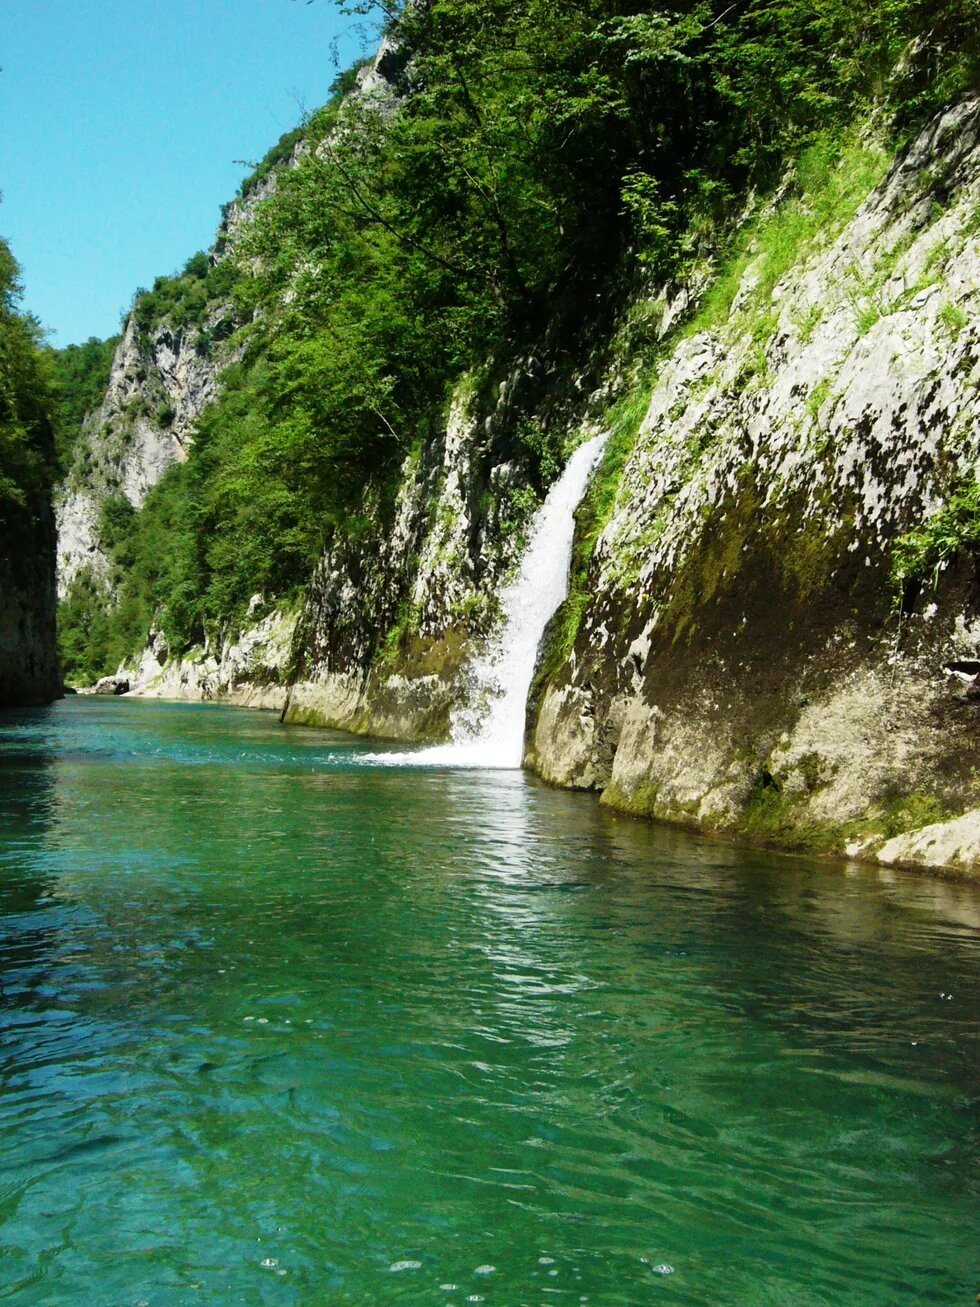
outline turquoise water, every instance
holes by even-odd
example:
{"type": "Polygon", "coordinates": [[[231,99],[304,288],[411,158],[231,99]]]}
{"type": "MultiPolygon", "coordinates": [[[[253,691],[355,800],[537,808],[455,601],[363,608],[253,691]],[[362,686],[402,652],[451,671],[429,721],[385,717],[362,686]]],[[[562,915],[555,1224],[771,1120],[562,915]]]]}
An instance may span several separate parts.
{"type": "Polygon", "coordinates": [[[520,774],[379,767],[357,760],[376,746],[327,732],[281,728],[272,715],[210,706],[71,700],[47,710],[3,717],[0,738],[0,1302],[18,1304],[499,1304],[899,1305],[972,1303],[977,1290],[977,1038],[980,893],[967,887],[754,853],[616,818],[585,796],[553,792],[520,774]]]}

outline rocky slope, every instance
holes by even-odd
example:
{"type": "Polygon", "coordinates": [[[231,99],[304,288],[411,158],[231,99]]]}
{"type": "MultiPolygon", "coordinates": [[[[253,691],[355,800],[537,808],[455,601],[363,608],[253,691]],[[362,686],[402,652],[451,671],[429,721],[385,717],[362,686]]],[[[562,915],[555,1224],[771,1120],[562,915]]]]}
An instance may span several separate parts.
{"type": "MultiPolygon", "coordinates": [[[[208,271],[199,273],[198,301],[189,313],[177,286],[177,303],[157,313],[138,299],[129,316],[113,362],[105,399],[87,419],[56,503],[58,538],[58,594],[63,598],[80,572],[88,568],[96,582],[111,590],[111,563],[102,534],[102,513],[107,500],[122,497],[139,510],[148,492],[174,463],[185,461],[198,418],[218,393],[224,371],[242,355],[230,339],[241,322],[231,294],[220,281],[215,291],[209,274],[220,267],[228,270],[227,284],[234,280],[233,263],[242,239],[260,206],[275,193],[283,171],[295,166],[307,149],[301,130],[287,134],[235,200],[225,206],[212,249],[207,256],[208,271]]],[[[359,70],[353,95],[385,112],[396,104],[393,82],[404,66],[404,57],[390,40],[384,39],[374,59],[359,70]]]]}
{"type": "MultiPolygon", "coordinates": [[[[211,290],[205,274],[200,280],[206,302],[191,314],[180,302],[161,314],[147,313],[138,300],[128,318],[114,358],[104,401],[87,419],[56,503],[58,535],[58,593],[62,598],[82,570],[87,568],[102,585],[110,582],[111,564],[102,538],[101,517],[107,500],[123,496],[134,509],[140,508],[148,492],[174,463],[185,461],[198,418],[218,393],[223,373],[240,355],[229,339],[240,322],[230,293],[211,290]]],[[[275,191],[281,168],[290,166],[302,146],[300,140],[279,166],[272,168],[244,195],[226,206],[208,261],[208,274],[231,259],[258,206],[275,191]]]]}
{"type": "Polygon", "coordinates": [[[89,567],[96,578],[104,582],[109,575],[109,563],[100,538],[100,516],[107,499],[121,495],[135,508],[141,507],[147,492],[174,462],[183,460],[196,418],[214,395],[223,360],[200,347],[205,333],[227,318],[228,306],[218,305],[210,311],[205,327],[175,327],[165,320],[144,333],[134,312],[128,321],[113,362],[106,396],[100,408],[87,419],[69,472],[58,500],[58,591],[62,597],[82,568],[89,567]]]}
{"type": "MultiPolygon", "coordinates": [[[[932,827],[978,803],[974,751],[979,707],[970,676],[980,665],[977,575],[971,556],[958,557],[897,602],[890,570],[895,539],[938,511],[959,486],[975,480],[980,450],[976,387],[980,371],[980,251],[976,239],[980,194],[980,105],[968,98],[931,124],[832,240],[822,228],[805,239],[774,286],[766,284],[764,249],[748,261],[728,312],[708,328],[689,330],[660,360],[647,412],[589,570],[582,621],[571,650],[542,686],[528,738],[527,764],[553,783],[602,790],[604,802],[624,811],[800,847],[975,870],[979,855],[974,818],[959,818],[957,838],[939,838],[932,827]]],[[[383,595],[365,584],[364,560],[325,559],[301,624],[303,672],[291,692],[289,716],[404,737],[440,733],[459,683],[461,612],[480,590],[474,581],[500,528],[474,517],[468,486],[482,425],[457,404],[440,452],[439,493],[418,489],[419,469],[407,470],[398,530],[386,546],[387,578],[400,567],[410,572],[413,632],[391,664],[370,657],[369,630],[384,629],[383,595]],[[436,507],[421,538],[409,525],[420,503],[436,507]]],[[[506,483],[509,466],[492,463],[479,484],[506,483]]],[[[577,414],[580,423],[602,412],[602,391],[577,414]]]]}
{"type": "Polygon", "coordinates": [[[137,693],[172,698],[210,698],[279,708],[287,720],[409,740],[446,738],[452,711],[466,702],[469,688],[467,658],[484,644],[498,620],[498,589],[519,562],[530,517],[541,496],[529,483],[532,459],[520,436],[520,425],[533,417],[536,430],[576,444],[595,430],[594,415],[608,398],[604,391],[591,392],[584,374],[573,367],[560,370],[553,357],[544,355],[515,362],[506,374],[464,378],[456,390],[444,427],[404,462],[395,506],[390,509],[369,492],[362,509],[370,526],[356,543],[342,541],[322,557],[299,611],[287,611],[254,595],[245,627],[181,658],[168,659],[165,642],[157,634],[139,662],[124,668],[137,693]]]}

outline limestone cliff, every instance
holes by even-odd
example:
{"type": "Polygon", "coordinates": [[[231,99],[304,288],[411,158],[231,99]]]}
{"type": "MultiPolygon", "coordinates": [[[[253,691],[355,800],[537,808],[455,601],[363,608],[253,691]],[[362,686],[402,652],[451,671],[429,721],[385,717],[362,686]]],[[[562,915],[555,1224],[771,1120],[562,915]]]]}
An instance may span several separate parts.
{"type": "Polygon", "coordinates": [[[61,680],[56,657],[55,636],[56,593],[55,588],[55,527],[50,503],[45,499],[37,499],[19,516],[16,547],[0,552],[0,707],[45,704],[61,695],[61,680]]]}
{"type": "MultiPolygon", "coordinates": [[[[160,279],[152,292],[138,292],[114,359],[105,398],[97,410],[88,416],[56,502],[58,537],[58,593],[62,599],[81,570],[88,569],[97,583],[111,591],[111,566],[100,526],[103,510],[108,500],[122,497],[136,510],[171,465],[185,460],[200,415],[218,393],[225,370],[242,356],[241,342],[231,339],[242,321],[231,292],[239,246],[258,210],[275,192],[284,171],[296,166],[308,148],[301,128],[284,135],[232,202],[224,206],[214,244],[208,254],[195,256],[182,274],[160,279]]],[[[375,57],[359,69],[352,95],[386,112],[396,103],[392,82],[401,72],[405,59],[389,38],[384,39],[375,57]]]]}
{"type": "MultiPolygon", "coordinates": [[[[250,621],[182,660],[170,660],[158,639],[136,676],[143,691],[282,706],[286,718],[403,738],[444,737],[451,709],[467,697],[466,658],[494,628],[497,591],[519,555],[528,517],[561,459],[545,460],[620,419],[624,399],[646,411],[635,440],[600,469],[598,489],[582,512],[575,590],[547,636],[529,718],[526,764],[554,783],[602,791],[604,803],[629,812],[797,847],[975,870],[980,860],[974,756],[980,640],[975,550],[953,545],[927,573],[895,582],[895,545],[977,482],[980,452],[976,389],[980,373],[980,101],[966,97],[937,118],[892,165],[869,127],[839,162],[824,166],[819,195],[804,177],[789,178],[781,197],[746,218],[743,255],[723,275],[701,268],[680,294],[635,295],[613,329],[569,350],[557,327],[533,357],[496,362],[458,385],[445,422],[406,460],[393,504],[366,492],[361,531],[324,555],[298,613],[256,596],[250,621]]],[[[179,447],[184,418],[166,433],[179,447]]]]}
{"type": "Polygon", "coordinates": [[[282,709],[286,702],[297,614],[275,608],[267,612],[261,596],[256,595],[249,612],[247,628],[180,658],[172,658],[165,639],[161,633],[155,631],[139,659],[120,670],[135,692],[143,697],[173,700],[208,701],[215,700],[248,707],[282,709]]]}
{"type": "Polygon", "coordinates": [[[529,456],[514,430],[518,419],[532,417],[554,430],[577,406],[549,384],[547,403],[541,398],[542,368],[535,360],[522,360],[500,386],[466,382],[457,389],[445,429],[406,462],[391,530],[352,550],[349,546],[326,554],[316,572],[297,631],[295,670],[286,715],[291,721],[326,722],[348,729],[406,739],[445,738],[452,709],[466,699],[466,656],[487,637],[497,616],[496,595],[505,576],[517,563],[529,515],[538,498],[529,483],[529,456]]]}
{"type": "Polygon", "coordinates": [[[88,566],[99,580],[107,579],[109,567],[100,536],[100,515],[108,498],[123,496],[135,509],[141,506],[147,493],[173,463],[184,460],[196,419],[216,393],[219,376],[230,358],[221,343],[231,332],[234,312],[226,301],[208,304],[202,323],[177,323],[167,318],[144,327],[136,310],[130,315],[114,359],[105,400],[86,421],[57,504],[58,538],[58,589],[63,596],[81,569],[88,566]]]}
{"type": "MultiPolygon", "coordinates": [[[[977,383],[980,378],[980,103],[971,97],[932,122],[832,241],[816,236],[799,248],[788,272],[759,295],[760,261],[750,261],[726,319],[682,338],[658,369],[645,419],[588,572],[588,603],[570,655],[545,685],[529,740],[528,763],[555,783],[601,789],[604,802],[625,811],[802,846],[871,853],[901,831],[979,804],[975,746],[980,706],[970,678],[980,667],[980,597],[975,554],[965,549],[897,595],[891,572],[894,543],[977,478],[980,443],[977,383]]],[[[946,860],[976,868],[978,845],[964,839],[946,860]]],[[[883,856],[902,862],[904,846],[891,841],[883,856]]]]}
{"type": "MultiPolygon", "coordinates": [[[[975,561],[967,550],[899,594],[892,575],[894,543],[976,478],[980,449],[976,388],[980,372],[980,252],[976,239],[980,194],[980,105],[968,98],[935,120],[884,176],[850,220],[806,228],[774,285],[767,279],[766,250],[751,247],[736,291],[724,313],[693,313],[660,351],[643,422],[581,590],[554,625],[529,729],[526,763],[554,783],[602,790],[604,803],[630,812],[798,847],[976,868],[976,822],[960,821],[961,840],[927,856],[900,833],[933,825],[977,806],[975,673],[980,667],[980,619],[975,561]],[[566,657],[560,647],[576,605],[582,617],[566,657]]],[[[482,434],[488,417],[459,396],[443,439],[406,470],[395,531],[376,552],[324,559],[298,630],[297,677],[287,715],[382,734],[423,737],[444,732],[449,705],[466,691],[456,675],[473,631],[465,618],[494,587],[506,563],[498,524],[480,512],[479,493],[506,483],[513,470],[482,434]],[[397,596],[408,598],[410,631],[379,641],[398,624],[397,596]]],[[[624,371],[622,359],[571,416],[569,445],[601,418],[624,371]]]]}
{"type": "Polygon", "coordinates": [[[359,539],[339,542],[322,557],[299,609],[289,612],[256,594],[243,630],[230,629],[210,646],[172,660],[160,635],[126,671],[138,693],[175,698],[212,698],[281,708],[285,719],[404,739],[445,739],[452,710],[467,700],[467,658],[488,638],[498,618],[497,591],[519,561],[530,516],[543,494],[537,445],[576,443],[595,430],[595,415],[609,399],[606,390],[591,392],[587,373],[546,353],[513,361],[507,369],[464,378],[457,387],[444,426],[405,460],[395,502],[388,506],[369,490],[362,506],[366,527],[359,539]]]}

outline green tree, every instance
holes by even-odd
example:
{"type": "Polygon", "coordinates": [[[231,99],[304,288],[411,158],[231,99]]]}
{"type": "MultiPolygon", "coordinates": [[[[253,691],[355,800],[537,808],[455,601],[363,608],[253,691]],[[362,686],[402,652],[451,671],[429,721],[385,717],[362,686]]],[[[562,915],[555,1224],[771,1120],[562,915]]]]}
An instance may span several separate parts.
{"type": "Polygon", "coordinates": [[[53,413],[58,466],[62,474],[68,471],[84,419],[103,402],[113,359],[120,338],[116,336],[104,341],[91,336],[85,343],[47,350],[54,386],[55,403],[53,413]]]}
{"type": "Polygon", "coordinates": [[[50,415],[53,404],[52,381],[49,364],[40,349],[42,334],[36,319],[19,311],[18,306],[22,291],[18,267],[6,242],[0,239],[0,528],[8,545],[25,516],[32,519],[37,511],[37,502],[46,498],[50,490],[54,467],[53,429],[50,415]]]}

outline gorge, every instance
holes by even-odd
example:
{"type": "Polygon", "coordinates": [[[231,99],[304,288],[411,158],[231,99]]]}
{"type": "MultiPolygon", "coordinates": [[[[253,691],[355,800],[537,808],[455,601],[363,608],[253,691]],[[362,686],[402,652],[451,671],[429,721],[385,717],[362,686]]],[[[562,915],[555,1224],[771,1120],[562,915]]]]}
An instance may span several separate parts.
{"type": "MultiPolygon", "coordinates": [[[[929,530],[976,466],[978,103],[966,98],[934,119],[893,165],[875,141],[850,143],[836,162],[814,159],[811,189],[751,221],[725,291],[708,289],[699,308],[657,292],[630,300],[611,358],[594,366],[579,395],[532,398],[548,359],[517,362],[495,397],[470,374],[458,385],[445,426],[404,462],[391,509],[366,501],[358,539],[339,538],[320,561],[305,596],[283,608],[273,595],[255,594],[244,617],[217,626],[203,647],[174,656],[159,629],[126,675],[144,693],[274,706],[289,719],[405,739],[439,739],[465,705],[467,660],[494,627],[499,588],[519,559],[530,500],[513,424],[537,424],[562,451],[602,430],[615,433],[581,513],[574,591],[549,633],[532,701],[526,763],[551,782],[603,791],[604,800],[626,810],[775,843],[972,872],[977,856],[973,753],[975,701],[964,668],[979,657],[973,564],[962,551],[922,563],[908,581],[895,582],[895,542],[904,531],[929,530]],[[637,376],[628,341],[635,321],[655,323],[655,377],[637,376]]],[[[146,352],[132,322],[118,350],[106,403],[78,456],[96,474],[62,501],[62,579],[70,585],[81,549],[96,572],[109,564],[90,537],[99,512],[98,476],[114,477],[136,504],[166,461],[185,457],[186,431],[217,384],[213,363],[201,364],[193,330],[175,335],[163,321],[146,352]],[[149,385],[166,395],[175,415],[164,432],[139,415],[129,444],[113,446],[111,432],[149,385]]]]}
{"type": "MultiPolygon", "coordinates": [[[[222,209],[214,242],[133,295],[116,336],[53,349],[23,302],[14,255],[0,242],[0,1290],[12,1307],[373,1304],[804,1307],[957,1306],[976,1297],[980,967],[980,67],[976,0],[691,0],[410,0],[384,9],[376,53],[337,73],[325,104],[282,135],[222,209]]],[[[122,40],[102,2],[75,0],[103,83],[105,50],[137,51],[132,107],[180,108],[159,50],[122,40]]],[[[210,70],[220,100],[234,52],[204,34],[194,0],[176,0],[149,21],[210,70]]],[[[237,29],[276,10],[270,31],[328,8],[273,1],[233,9],[237,59],[272,57],[237,29]]],[[[63,99],[86,142],[101,88],[63,99]]],[[[80,57],[42,6],[39,49],[80,57]]],[[[338,0],[348,20],[376,16],[374,5],[338,0]]],[[[191,123],[210,152],[203,92],[191,123]]]]}
{"type": "Polygon", "coordinates": [[[878,28],[880,70],[840,63],[861,25],[848,6],[684,18],[643,11],[596,22],[585,6],[561,32],[537,8],[427,4],[393,18],[376,58],[339,77],[330,103],[278,143],[225,210],[214,247],[137,295],[112,358],[103,352],[86,380],[104,396],[72,436],[57,505],[63,661],[70,684],[118,673],[140,694],[274,707],[285,719],[437,746],[471,710],[472,667],[493,645],[533,515],[574,451],[602,436],[605,449],[577,514],[570,592],[546,631],[529,696],[522,762],[550,783],[599,792],[604,803],[630,813],[775,845],[974,875],[980,843],[974,743],[980,639],[977,605],[977,206],[980,201],[980,104],[971,83],[969,22],[954,6],[940,21],[910,6],[897,28],[878,28]],[[773,145],[749,144],[770,87],[753,62],[754,39],[785,65],[792,96],[772,101],[773,145]],[[514,66],[513,49],[562,52],[557,65],[514,66]],[[663,138],[629,135],[653,108],[664,116],[663,138]],[[550,108],[526,127],[516,106],[525,92],[550,108]],[[795,45],[823,24],[837,54],[795,45]],[[699,138],[696,97],[719,110],[699,138]],[[667,64],[689,99],[667,99],[667,64]]]}

